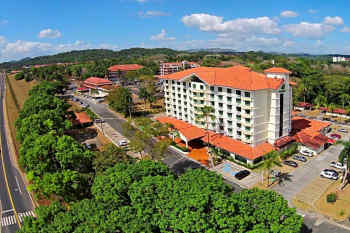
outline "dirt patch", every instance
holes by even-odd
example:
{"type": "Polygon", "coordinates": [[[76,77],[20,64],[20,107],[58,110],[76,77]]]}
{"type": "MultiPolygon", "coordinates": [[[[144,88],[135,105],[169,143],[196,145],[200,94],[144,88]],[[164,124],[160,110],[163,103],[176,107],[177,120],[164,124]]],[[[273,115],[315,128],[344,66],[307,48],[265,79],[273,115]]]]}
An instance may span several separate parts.
{"type": "Polygon", "coordinates": [[[348,185],[346,186],[344,190],[341,191],[338,189],[340,185],[341,180],[338,180],[338,181],[332,184],[315,203],[315,206],[317,210],[323,214],[328,216],[337,221],[343,221],[347,219],[350,215],[350,186],[348,185]],[[337,195],[337,201],[334,203],[328,203],[326,199],[328,194],[330,194],[331,193],[336,193],[337,195]]]}
{"type": "Polygon", "coordinates": [[[24,80],[15,80],[12,75],[7,77],[6,82],[6,110],[7,114],[8,122],[10,129],[11,137],[14,143],[15,148],[17,156],[18,158],[18,153],[20,144],[18,143],[16,139],[16,135],[15,122],[18,116],[20,109],[23,105],[28,96],[29,91],[38,83],[34,81],[28,82],[24,80]]]}

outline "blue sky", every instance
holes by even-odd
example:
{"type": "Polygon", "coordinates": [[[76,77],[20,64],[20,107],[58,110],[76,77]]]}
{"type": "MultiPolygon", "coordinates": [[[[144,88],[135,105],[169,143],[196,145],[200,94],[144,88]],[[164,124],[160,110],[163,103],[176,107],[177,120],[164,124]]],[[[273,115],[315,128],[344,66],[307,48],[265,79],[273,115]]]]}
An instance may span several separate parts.
{"type": "Polygon", "coordinates": [[[240,51],[257,50],[280,52],[300,52],[316,54],[333,53],[350,54],[350,16],[348,12],[348,1],[342,0],[325,1],[321,0],[271,1],[251,0],[247,1],[223,0],[118,0],[76,0],[72,1],[64,0],[57,1],[39,0],[3,0],[1,4],[0,21],[0,62],[23,58],[89,48],[106,48],[116,50],[133,47],[167,47],[177,49],[212,48],[228,48],[240,51]]]}

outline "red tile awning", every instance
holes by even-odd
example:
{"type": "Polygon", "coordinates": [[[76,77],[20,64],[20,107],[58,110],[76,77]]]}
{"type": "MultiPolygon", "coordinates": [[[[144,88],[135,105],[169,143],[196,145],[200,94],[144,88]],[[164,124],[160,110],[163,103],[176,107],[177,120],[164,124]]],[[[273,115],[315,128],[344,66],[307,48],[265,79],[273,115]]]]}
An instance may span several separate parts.
{"type": "Polygon", "coordinates": [[[345,114],[348,112],[344,109],[337,108],[339,109],[335,109],[334,108],[333,113],[341,114],[345,114]]]}
{"type": "Polygon", "coordinates": [[[305,102],[300,102],[296,105],[299,107],[302,107],[307,108],[312,107],[312,104],[305,102]]]}
{"type": "Polygon", "coordinates": [[[288,136],[284,136],[284,137],[277,139],[274,144],[275,146],[279,147],[279,148],[284,146],[291,142],[295,141],[296,140],[292,137],[288,136]]]}

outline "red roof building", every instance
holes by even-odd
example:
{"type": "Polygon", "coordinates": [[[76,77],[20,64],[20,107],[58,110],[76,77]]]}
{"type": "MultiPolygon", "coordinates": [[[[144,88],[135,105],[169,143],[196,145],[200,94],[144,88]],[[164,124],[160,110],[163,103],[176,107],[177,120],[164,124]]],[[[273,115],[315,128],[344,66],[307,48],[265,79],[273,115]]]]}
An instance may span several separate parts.
{"type": "Polygon", "coordinates": [[[120,71],[124,72],[131,71],[136,71],[143,68],[143,66],[136,64],[125,64],[123,65],[115,65],[108,68],[108,71],[112,72],[116,72],[120,71]]]}
{"type": "Polygon", "coordinates": [[[86,112],[76,112],[74,113],[76,117],[75,122],[75,124],[82,124],[80,125],[91,124],[93,122],[89,116],[88,116],[86,112]]]}
{"type": "Polygon", "coordinates": [[[344,109],[338,108],[339,109],[334,109],[333,112],[334,113],[342,115],[346,115],[347,113],[348,112],[344,109]]]}
{"type": "Polygon", "coordinates": [[[244,90],[248,90],[253,91],[257,90],[272,89],[277,90],[284,83],[283,79],[275,78],[269,78],[265,75],[252,71],[250,68],[238,65],[233,67],[226,68],[206,67],[200,67],[186,70],[174,73],[168,75],[162,76],[162,79],[169,80],[175,80],[179,81],[184,79],[189,76],[194,75],[198,77],[205,82],[210,85],[217,86],[221,86],[239,89],[244,90]]]}
{"type": "Polygon", "coordinates": [[[274,67],[264,70],[265,73],[269,73],[284,74],[291,74],[292,72],[286,69],[279,67],[274,67]]]}

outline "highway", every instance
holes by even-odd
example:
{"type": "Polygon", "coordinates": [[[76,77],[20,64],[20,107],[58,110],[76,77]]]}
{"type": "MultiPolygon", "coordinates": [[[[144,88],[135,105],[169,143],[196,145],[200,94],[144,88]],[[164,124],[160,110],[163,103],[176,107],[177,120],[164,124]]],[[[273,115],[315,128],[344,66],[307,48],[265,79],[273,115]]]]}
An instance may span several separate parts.
{"type": "Polygon", "coordinates": [[[25,184],[19,171],[16,166],[14,166],[13,156],[9,150],[7,139],[7,135],[5,127],[4,111],[5,85],[5,73],[0,73],[0,134],[1,143],[0,176],[0,205],[1,219],[0,224],[1,228],[0,233],[13,233],[18,230],[25,216],[34,216],[34,209],[32,200],[26,188],[25,184]]]}

